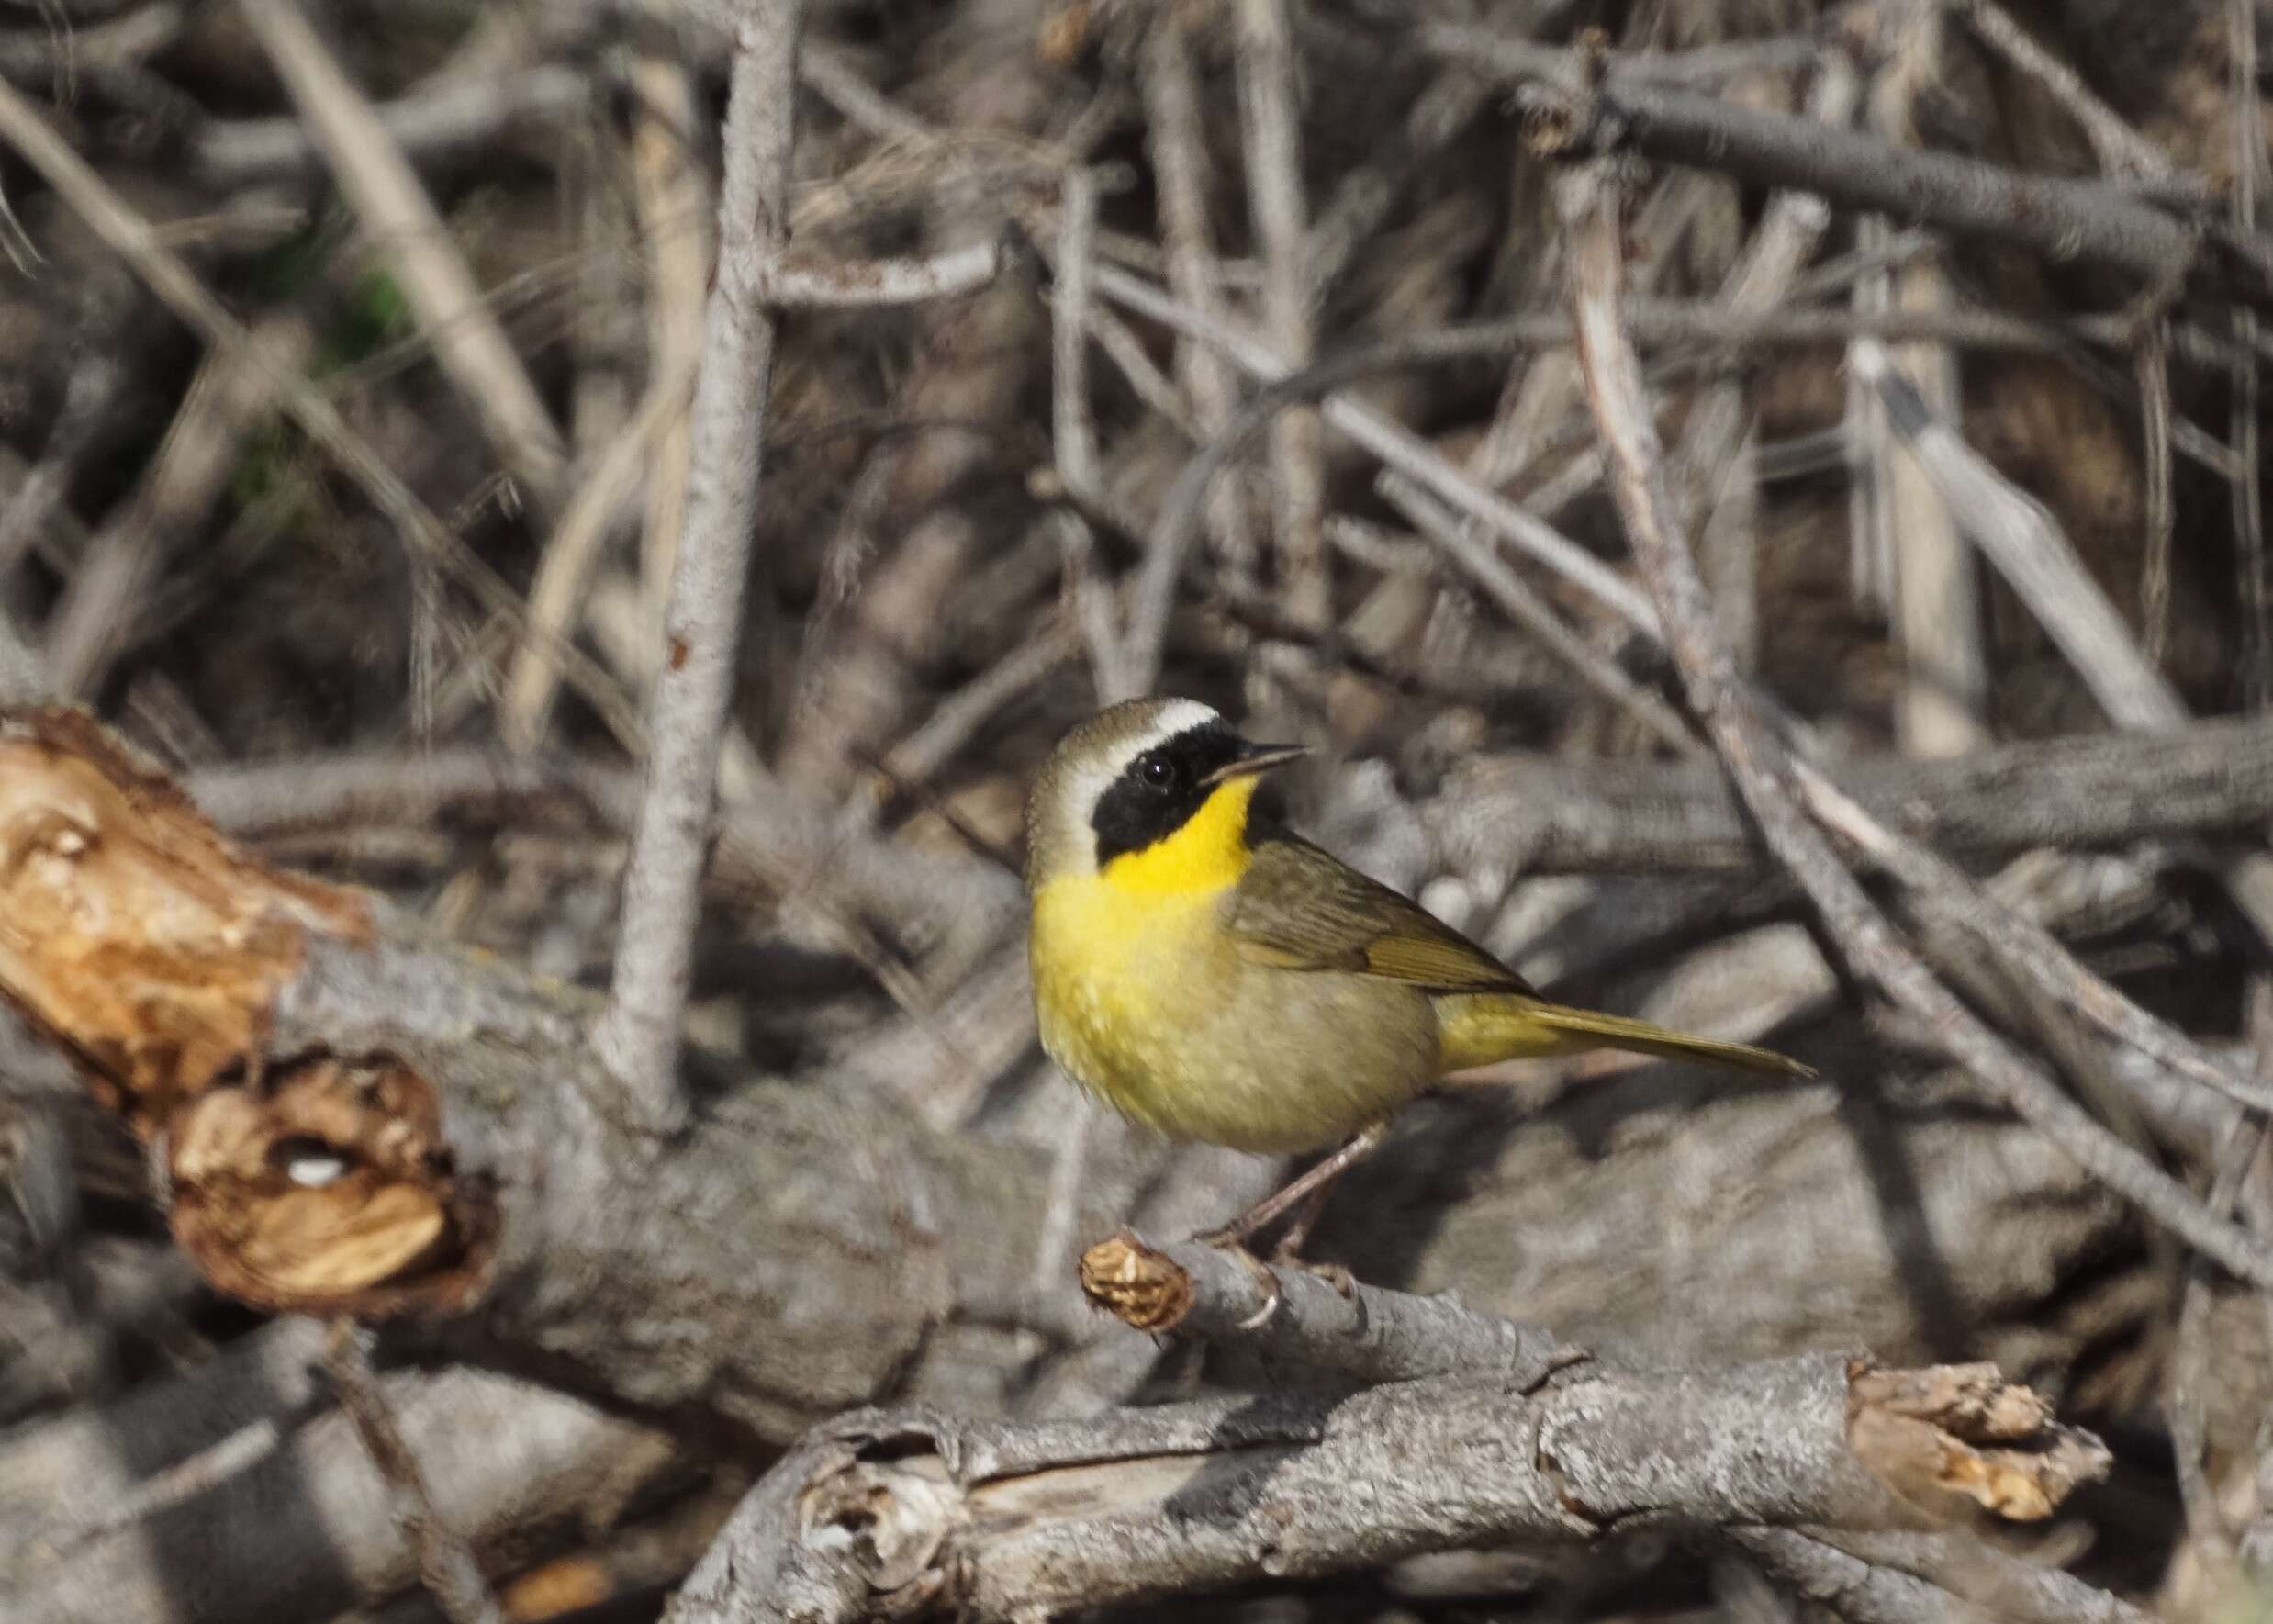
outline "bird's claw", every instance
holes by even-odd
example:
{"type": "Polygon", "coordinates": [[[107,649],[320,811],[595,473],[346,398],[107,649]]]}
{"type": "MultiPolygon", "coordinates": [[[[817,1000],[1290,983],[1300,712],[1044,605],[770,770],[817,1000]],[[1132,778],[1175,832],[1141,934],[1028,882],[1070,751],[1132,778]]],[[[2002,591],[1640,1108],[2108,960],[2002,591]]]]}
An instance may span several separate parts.
{"type": "Polygon", "coordinates": [[[1195,1234],[1193,1241],[1224,1252],[1239,1261],[1254,1278],[1263,1294],[1262,1305],[1238,1323],[1239,1331],[1252,1331],[1268,1323],[1279,1308],[1283,1294],[1280,1282],[1271,1267],[1248,1249],[1244,1237],[1232,1226],[1195,1234]]]}
{"type": "Polygon", "coordinates": [[[1328,1285],[1346,1300],[1355,1301],[1356,1282],[1349,1269],[1338,1263],[1308,1261],[1289,1252],[1274,1253],[1270,1261],[1271,1267],[1295,1269],[1315,1276],[1328,1285]]]}

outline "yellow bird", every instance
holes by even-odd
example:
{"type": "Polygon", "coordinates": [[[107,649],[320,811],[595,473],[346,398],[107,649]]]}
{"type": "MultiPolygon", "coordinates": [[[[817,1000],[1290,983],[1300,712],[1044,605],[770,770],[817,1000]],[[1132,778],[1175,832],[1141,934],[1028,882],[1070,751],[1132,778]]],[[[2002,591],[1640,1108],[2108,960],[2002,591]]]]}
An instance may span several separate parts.
{"type": "Polygon", "coordinates": [[[1488,952],[1389,888],[1249,811],[1260,775],[1303,751],[1242,740],[1211,707],[1187,699],[1151,699],[1114,705],[1069,732],[1043,766],[1026,805],[1031,969],[1040,1039],[1051,1058],[1083,1088],[1134,1120],[1170,1137],[1269,1154],[1341,1148],[1204,1239],[1239,1247],[1293,1211],[1276,1257],[1293,1258],[1334,1179],[1377,1146],[1392,1114],[1447,1073],[1500,1061],[1607,1047],[1788,1075],[1812,1076],[1809,1068],[1770,1051],[1543,1001],[1488,952]]]}

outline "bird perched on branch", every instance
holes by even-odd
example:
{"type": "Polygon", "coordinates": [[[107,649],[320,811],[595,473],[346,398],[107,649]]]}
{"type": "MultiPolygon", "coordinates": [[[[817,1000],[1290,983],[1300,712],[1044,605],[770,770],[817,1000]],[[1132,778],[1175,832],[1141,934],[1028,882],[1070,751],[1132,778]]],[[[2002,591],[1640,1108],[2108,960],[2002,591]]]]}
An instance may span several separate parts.
{"type": "Polygon", "coordinates": [[[1047,760],[1026,802],[1033,987],[1044,1048],[1078,1083],[1132,1119],[1174,1138],[1278,1154],[1340,1148],[1204,1240],[1238,1247],[1293,1213],[1274,1257],[1294,1258],[1334,1179],[1375,1148],[1392,1114],[1447,1073],[1508,1059],[1608,1047],[1796,1076],[1810,1069],[1771,1051],[1542,1001],[1495,957],[1408,900],[1249,810],[1260,775],[1303,753],[1299,747],[1249,744],[1212,708],[1187,699],[1150,699],[1114,705],[1070,731],[1047,760]]]}

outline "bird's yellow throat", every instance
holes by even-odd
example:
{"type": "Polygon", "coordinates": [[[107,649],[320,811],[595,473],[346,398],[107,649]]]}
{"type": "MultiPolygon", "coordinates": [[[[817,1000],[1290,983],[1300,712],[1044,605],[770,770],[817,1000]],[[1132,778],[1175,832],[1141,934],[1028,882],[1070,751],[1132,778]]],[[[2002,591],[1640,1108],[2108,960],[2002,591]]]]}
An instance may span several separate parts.
{"type": "Polygon", "coordinates": [[[1238,881],[1252,859],[1247,834],[1249,807],[1259,780],[1245,775],[1225,780],[1181,827],[1139,850],[1122,854],[1107,864],[1099,877],[1107,890],[1130,898],[1157,898],[1219,890],[1238,881]]]}

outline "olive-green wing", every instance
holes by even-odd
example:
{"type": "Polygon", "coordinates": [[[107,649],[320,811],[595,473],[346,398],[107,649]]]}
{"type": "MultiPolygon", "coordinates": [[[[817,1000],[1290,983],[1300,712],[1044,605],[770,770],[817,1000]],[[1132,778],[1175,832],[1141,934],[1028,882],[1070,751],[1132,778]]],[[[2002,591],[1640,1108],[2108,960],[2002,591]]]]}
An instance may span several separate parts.
{"type": "Polygon", "coordinates": [[[1338,970],[1405,981],[1439,991],[1531,991],[1518,977],[1481,947],[1405,897],[1297,836],[1275,830],[1257,833],[1252,863],[1239,881],[1226,921],[1243,956],[1254,961],[1296,970],[1338,970]]]}

